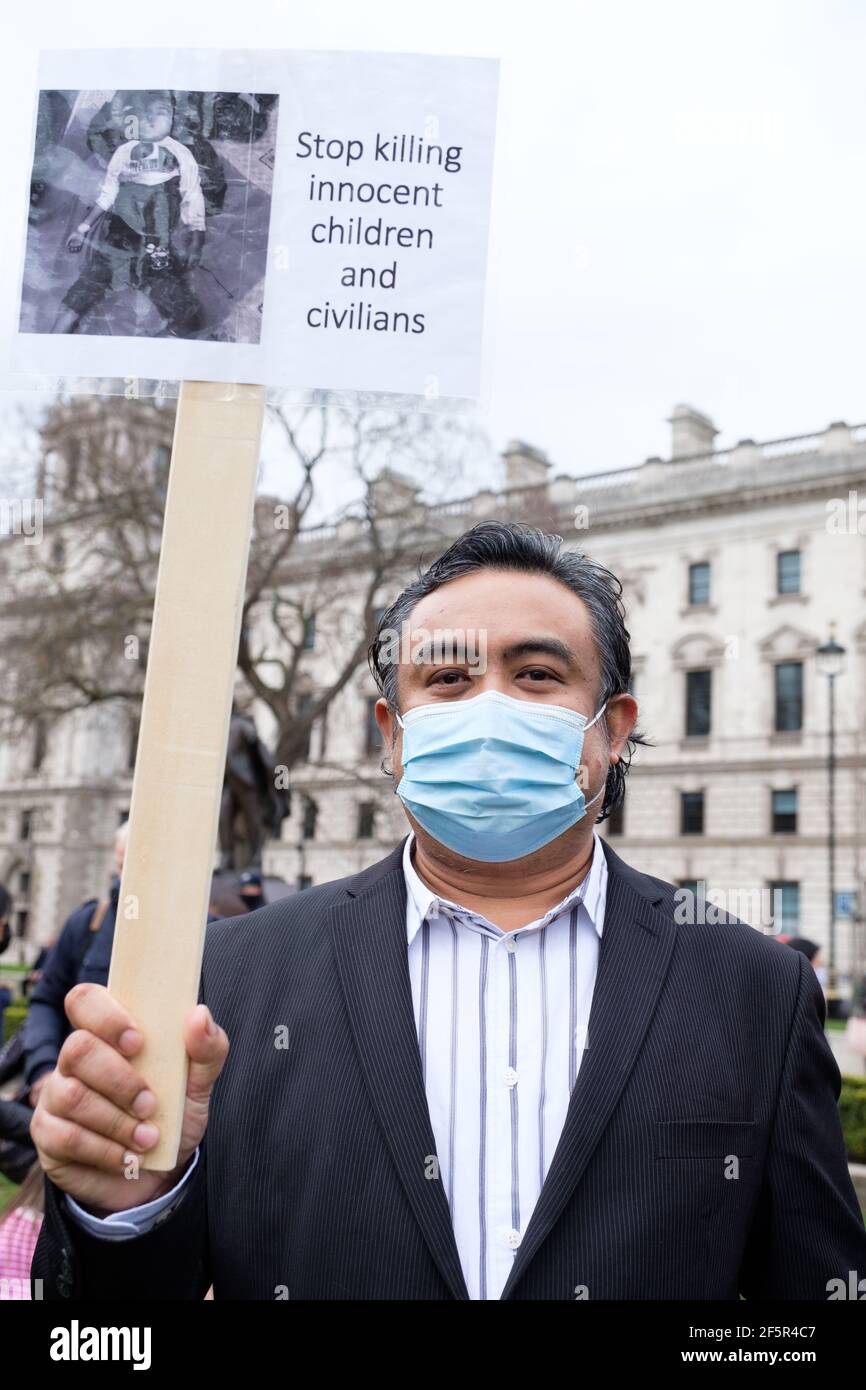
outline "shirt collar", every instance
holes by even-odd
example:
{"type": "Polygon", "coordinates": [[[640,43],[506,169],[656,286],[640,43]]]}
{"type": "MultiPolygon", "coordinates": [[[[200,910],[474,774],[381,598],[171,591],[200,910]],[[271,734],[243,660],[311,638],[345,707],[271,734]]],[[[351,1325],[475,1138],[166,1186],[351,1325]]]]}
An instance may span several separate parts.
{"type": "MultiPolygon", "coordinates": [[[[411,943],[423,923],[443,910],[482,923],[496,934],[508,935],[478,912],[447,899],[440,898],[421,880],[412,861],[412,849],[416,837],[411,830],[404,844],[402,864],[407,890],[407,945],[411,943]]],[[[595,830],[593,836],[593,855],[587,876],[563,900],[527,926],[535,928],[543,926],[572,906],[575,901],[581,901],[598,937],[602,936],[607,879],[607,866],[601,839],[595,830]]]]}

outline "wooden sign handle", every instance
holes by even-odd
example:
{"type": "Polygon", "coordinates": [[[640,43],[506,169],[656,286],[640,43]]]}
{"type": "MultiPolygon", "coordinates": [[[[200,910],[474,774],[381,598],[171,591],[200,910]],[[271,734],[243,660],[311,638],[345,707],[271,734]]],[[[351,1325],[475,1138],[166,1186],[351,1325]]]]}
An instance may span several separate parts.
{"type": "Polygon", "coordinates": [[[185,381],[181,387],[174,437],[126,849],[108,984],[109,992],[125,1006],[144,1033],[145,1043],[134,1061],[158,1099],[159,1142],[141,1161],[146,1168],[169,1172],[177,1163],[187,1078],[187,1059],[182,1037],[184,1017],[197,1000],[238,649],[266,388],[185,381]]]}

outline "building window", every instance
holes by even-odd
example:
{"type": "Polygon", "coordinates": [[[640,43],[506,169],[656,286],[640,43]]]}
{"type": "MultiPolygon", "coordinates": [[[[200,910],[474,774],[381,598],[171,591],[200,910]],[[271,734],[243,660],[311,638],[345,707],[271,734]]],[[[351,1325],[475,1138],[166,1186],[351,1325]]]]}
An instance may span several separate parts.
{"type": "Polygon", "coordinates": [[[802,729],[803,699],[803,662],[782,662],[775,665],[775,731],[780,732],[796,732],[802,729]]]}
{"type": "Polygon", "coordinates": [[[137,752],[140,725],[138,721],[129,726],[127,745],[127,769],[130,771],[134,770],[137,752]]]}
{"type": "Polygon", "coordinates": [[[153,476],[158,493],[163,496],[167,489],[170,466],[171,451],[166,445],[156,445],[153,451],[153,476]]]}
{"type": "Polygon", "coordinates": [[[616,807],[612,810],[607,819],[608,835],[620,835],[624,834],[624,797],[616,807]]]}
{"type": "Polygon", "coordinates": [[[32,838],[34,811],[31,809],[23,809],[20,814],[19,837],[20,841],[27,841],[32,838]]]}
{"type": "Polygon", "coordinates": [[[41,768],[45,756],[47,744],[47,732],[45,719],[38,715],[34,722],[32,760],[31,758],[31,770],[37,770],[41,768]]]}
{"type": "Polygon", "coordinates": [[[773,790],[772,795],[772,832],[777,833],[792,833],[797,831],[797,792],[795,788],[786,790],[773,790]]]}
{"type": "Polygon", "coordinates": [[[52,500],[58,473],[58,452],[52,449],[45,452],[41,473],[40,484],[40,492],[46,505],[52,500]]]}
{"type": "Polygon", "coordinates": [[[55,539],[52,543],[50,555],[51,557],[51,563],[58,568],[64,564],[66,555],[66,547],[62,539],[55,539]]]}
{"type": "Polygon", "coordinates": [[[358,805],[357,839],[369,839],[374,837],[375,829],[376,807],[374,803],[365,802],[358,805]]]}
{"type": "Polygon", "coordinates": [[[383,746],[382,736],[376,721],[375,708],[379,696],[372,696],[367,698],[366,716],[365,752],[370,754],[379,752],[383,746]]]}
{"type": "MultiPolygon", "coordinates": [[[[308,718],[313,704],[313,695],[309,693],[303,693],[298,697],[297,708],[297,715],[299,723],[303,724],[308,718]]],[[[299,761],[306,762],[310,760],[312,725],[311,722],[304,731],[298,755],[299,761]]]]}
{"type": "Polygon", "coordinates": [[[686,672],[686,736],[705,736],[709,734],[711,722],[711,670],[695,670],[686,672]]]}
{"type": "Polygon", "coordinates": [[[800,883],[792,881],[775,881],[770,884],[772,895],[772,909],[774,924],[778,931],[790,935],[797,935],[800,924],[800,883]]]}
{"type": "Polygon", "coordinates": [[[705,920],[706,888],[706,880],[682,879],[678,881],[675,902],[675,920],[679,924],[686,924],[691,925],[700,924],[705,920]]]}
{"type": "Polygon", "coordinates": [[[318,813],[318,804],[311,796],[305,795],[303,799],[302,818],[302,839],[310,840],[315,838],[318,813]]]}
{"type": "Polygon", "coordinates": [[[704,831],[704,792],[681,792],[680,834],[685,835],[702,835],[704,831]]]}
{"type": "Polygon", "coordinates": [[[801,553],[797,551],[785,551],[777,553],[777,591],[778,595],[789,594],[799,594],[801,590],[801,553]]]}
{"type": "Polygon", "coordinates": [[[31,873],[27,870],[19,870],[19,893],[25,897],[29,894],[31,881],[31,873]]]}
{"type": "Polygon", "coordinates": [[[312,886],[313,882],[312,877],[306,874],[298,875],[298,890],[304,890],[312,886]]]}
{"type": "Polygon", "coordinates": [[[304,650],[311,650],[315,648],[316,630],[316,614],[308,615],[304,620],[304,624],[302,645],[304,650]]]}
{"type": "Polygon", "coordinates": [[[710,604],[710,577],[711,567],[709,562],[700,562],[689,565],[689,604],[693,606],[710,604]]]}
{"type": "Polygon", "coordinates": [[[66,492],[68,496],[75,496],[78,490],[80,455],[80,442],[73,438],[68,441],[66,456],[66,492]]]}

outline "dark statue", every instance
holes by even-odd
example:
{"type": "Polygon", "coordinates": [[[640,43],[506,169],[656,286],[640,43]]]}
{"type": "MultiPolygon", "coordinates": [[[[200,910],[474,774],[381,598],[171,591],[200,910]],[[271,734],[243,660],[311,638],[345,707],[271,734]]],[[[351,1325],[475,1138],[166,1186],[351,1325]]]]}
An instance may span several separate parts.
{"type": "Polygon", "coordinates": [[[289,794],[275,785],[273,758],[259,737],[252,717],[233,703],[227,748],[226,766],[219,818],[220,866],[222,870],[235,871],[260,866],[265,839],[279,836],[281,822],[289,812],[289,794]],[[238,834],[240,819],[243,823],[243,836],[238,834]]]}

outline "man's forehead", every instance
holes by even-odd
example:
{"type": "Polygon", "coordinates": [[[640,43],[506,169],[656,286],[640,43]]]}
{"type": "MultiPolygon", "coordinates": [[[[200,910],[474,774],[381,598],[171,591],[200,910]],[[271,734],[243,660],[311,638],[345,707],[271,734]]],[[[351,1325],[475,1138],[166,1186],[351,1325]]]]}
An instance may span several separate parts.
{"type": "Polygon", "coordinates": [[[495,645],[501,648],[523,640],[528,636],[557,637],[572,646],[594,644],[590,613],[583,601],[564,585],[548,576],[523,572],[484,570],[447,583],[418,602],[408,619],[411,633],[447,628],[485,630],[489,650],[495,645]]]}

